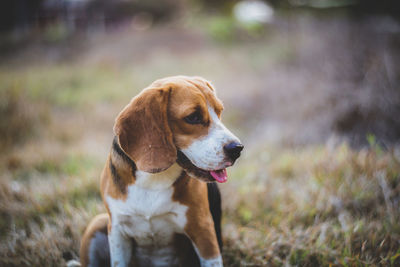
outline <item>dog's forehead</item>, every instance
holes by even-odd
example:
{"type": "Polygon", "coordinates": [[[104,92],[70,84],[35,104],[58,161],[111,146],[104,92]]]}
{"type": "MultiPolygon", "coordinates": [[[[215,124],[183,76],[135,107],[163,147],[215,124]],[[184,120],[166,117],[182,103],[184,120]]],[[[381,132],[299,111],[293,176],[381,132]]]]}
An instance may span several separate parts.
{"type": "Polygon", "coordinates": [[[222,111],[223,107],[222,103],[217,97],[214,89],[207,80],[200,77],[174,76],[154,81],[153,86],[168,88],[172,88],[173,90],[171,101],[175,104],[183,105],[187,106],[194,105],[205,106],[209,105],[213,108],[218,112],[222,111]]]}
{"type": "Polygon", "coordinates": [[[194,86],[179,86],[175,88],[175,91],[172,97],[175,99],[171,100],[177,105],[190,107],[196,107],[200,108],[205,111],[210,107],[215,110],[219,112],[222,110],[222,104],[215,94],[212,90],[206,87],[194,86]]]}

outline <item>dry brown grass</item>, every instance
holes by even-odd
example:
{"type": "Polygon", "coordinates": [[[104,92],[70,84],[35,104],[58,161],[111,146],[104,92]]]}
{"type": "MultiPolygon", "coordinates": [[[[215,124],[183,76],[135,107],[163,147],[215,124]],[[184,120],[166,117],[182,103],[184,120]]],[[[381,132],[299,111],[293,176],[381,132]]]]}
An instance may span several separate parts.
{"type": "MultiPolygon", "coordinates": [[[[242,164],[237,168],[244,168],[243,172],[233,173],[234,177],[224,191],[226,217],[225,236],[232,246],[239,249],[228,252],[239,252],[245,255],[240,264],[273,265],[286,264],[304,266],[356,266],[375,265],[394,266],[399,263],[400,231],[398,203],[400,199],[400,159],[398,150],[382,152],[378,147],[358,151],[350,149],[345,143],[334,147],[320,146],[294,150],[290,149],[274,148],[262,149],[251,155],[244,163],[253,165],[250,169],[242,164]]],[[[237,260],[237,254],[233,254],[233,265],[237,260]]]]}
{"type": "MultiPolygon", "coordinates": [[[[231,171],[229,183],[222,185],[224,214],[223,226],[225,243],[224,260],[227,266],[280,266],[285,264],[303,266],[355,266],[374,265],[395,266],[399,263],[400,213],[398,207],[400,199],[400,150],[383,151],[376,145],[368,149],[354,150],[344,144],[332,146],[313,146],[297,149],[269,146],[250,149],[231,171]]],[[[90,218],[104,210],[98,191],[98,173],[101,168],[101,161],[88,156],[48,155],[44,151],[39,162],[29,159],[32,155],[25,154],[18,169],[3,171],[0,187],[1,240],[0,253],[1,264],[8,266],[57,266],[65,264],[63,256],[77,258],[80,236],[90,218]]]]}

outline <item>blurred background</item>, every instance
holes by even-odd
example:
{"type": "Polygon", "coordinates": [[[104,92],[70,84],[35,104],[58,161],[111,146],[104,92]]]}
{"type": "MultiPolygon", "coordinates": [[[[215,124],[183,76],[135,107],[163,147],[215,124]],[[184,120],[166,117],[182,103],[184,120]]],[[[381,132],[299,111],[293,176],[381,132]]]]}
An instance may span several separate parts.
{"type": "Polygon", "coordinates": [[[99,193],[99,177],[112,141],[114,118],[131,98],[156,79],[173,75],[199,75],[211,81],[225,105],[223,121],[245,143],[245,151],[237,164],[228,170],[229,182],[220,186],[223,196],[224,261],[226,266],[400,266],[400,5],[394,0],[295,0],[245,1],[223,0],[16,0],[0,2],[0,189],[0,266],[65,266],[67,260],[77,259],[81,234],[89,221],[95,215],[105,211],[99,193]]]}

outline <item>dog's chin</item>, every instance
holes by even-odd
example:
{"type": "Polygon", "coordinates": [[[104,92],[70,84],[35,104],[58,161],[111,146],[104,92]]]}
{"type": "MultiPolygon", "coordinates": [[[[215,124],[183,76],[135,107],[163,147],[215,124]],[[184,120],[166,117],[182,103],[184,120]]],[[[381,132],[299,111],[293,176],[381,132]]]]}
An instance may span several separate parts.
{"type": "Polygon", "coordinates": [[[213,171],[209,171],[201,169],[194,165],[191,161],[182,151],[178,150],[177,153],[177,162],[186,172],[186,173],[190,175],[191,177],[196,178],[204,182],[217,182],[221,183],[226,182],[226,171],[225,169],[213,171]]]}

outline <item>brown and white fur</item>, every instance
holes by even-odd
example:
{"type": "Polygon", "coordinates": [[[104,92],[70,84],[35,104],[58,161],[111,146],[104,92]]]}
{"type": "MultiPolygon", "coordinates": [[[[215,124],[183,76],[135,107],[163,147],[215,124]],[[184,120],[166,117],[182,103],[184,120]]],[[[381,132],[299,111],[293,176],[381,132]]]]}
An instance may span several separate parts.
{"type": "Polygon", "coordinates": [[[82,238],[80,256],[82,266],[193,266],[212,267],[223,266],[221,254],[222,242],[220,229],[221,207],[219,191],[215,181],[224,182],[226,178],[225,168],[231,166],[238,157],[243,147],[238,138],[229,131],[219,119],[223,108],[221,101],[216,97],[214,88],[203,78],[197,77],[175,76],[156,81],[134,98],[121,112],[116,119],[114,127],[115,136],[110,154],[101,175],[101,194],[108,213],[96,217],[91,221],[82,238]]]}

